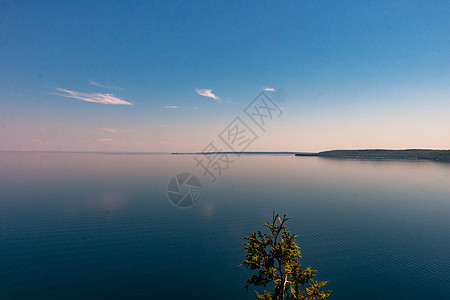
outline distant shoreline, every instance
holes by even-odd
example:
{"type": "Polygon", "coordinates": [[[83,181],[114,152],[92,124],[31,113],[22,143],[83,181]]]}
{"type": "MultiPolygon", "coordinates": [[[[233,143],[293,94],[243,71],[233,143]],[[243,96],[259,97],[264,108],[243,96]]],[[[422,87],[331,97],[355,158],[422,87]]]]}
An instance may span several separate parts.
{"type": "Polygon", "coordinates": [[[425,160],[441,162],[450,162],[450,150],[413,149],[401,150],[373,149],[367,149],[365,150],[336,150],[317,152],[294,152],[288,151],[278,152],[274,151],[270,152],[261,151],[245,152],[224,151],[214,152],[126,152],[76,151],[0,151],[0,153],[19,153],[64,154],[89,154],[112,155],[215,155],[219,154],[236,155],[271,155],[288,156],[311,157],[333,158],[340,159],[353,159],[376,160],[425,160]]]}
{"type": "Polygon", "coordinates": [[[438,150],[418,149],[396,150],[374,149],[369,149],[365,150],[337,150],[325,151],[317,153],[296,153],[295,156],[310,156],[330,158],[357,159],[384,160],[391,159],[414,160],[427,160],[443,162],[450,162],[450,150],[438,150]]]}
{"type": "Polygon", "coordinates": [[[235,152],[231,151],[227,152],[178,152],[170,153],[174,155],[214,155],[218,154],[239,155],[292,155],[304,157],[322,157],[327,158],[350,159],[384,160],[427,160],[443,162],[450,162],[450,150],[440,150],[418,149],[397,150],[375,149],[369,149],[365,150],[338,150],[324,151],[315,153],[309,152],[235,152]]]}
{"type": "Polygon", "coordinates": [[[175,155],[208,155],[221,154],[242,155],[291,155],[302,154],[306,154],[308,153],[294,152],[239,152],[229,151],[227,152],[221,151],[217,152],[174,152],[170,154],[175,155]]]}

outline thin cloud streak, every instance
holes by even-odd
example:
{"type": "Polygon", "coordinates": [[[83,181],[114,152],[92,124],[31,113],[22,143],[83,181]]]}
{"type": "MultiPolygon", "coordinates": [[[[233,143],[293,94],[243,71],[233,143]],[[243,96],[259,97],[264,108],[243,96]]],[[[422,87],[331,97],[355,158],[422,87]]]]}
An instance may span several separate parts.
{"type": "Polygon", "coordinates": [[[199,89],[197,88],[195,89],[198,94],[202,96],[208,97],[213,99],[217,102],[221,101],[220,100],[220,98],[214,94],[213,94],[211,89],[199,89]]]}
{"type": "Polygon", "coordinates": [[[98,93],[85,93],[68,90],[59,88],[56,89],[64,94],[53,93],[55,94],[64,97],[82,100],[83,101],[103,104],[118,105],[134,105],[129,102],[114,96],[113,94],[105,93],[106,94],[98,93]]]}
{"type": "Polygon", "coordinates": [[[159,144],[166,145],[184,146],[195,146],[198,144],[184,143],[172,142],[164,141],[160,141],[159,144]]]}
{"type": "Polygon", "coordinates": [[[92,85],[103,88],[107,89],[118,90],[123,90],[123,88],[116,86],[108,84],[103,84],[95,81],[89,80],[89,83],[92,85]]]}
{"type": "Polygon", "coordinates": [[[119,129],[115,128],[100,128],[101,131],[111,133],[115,133],[119,132],[119,129]]]}
{"type": "Polygon", "coordinates": [[[262,90],[267,91],[274,92],[277,90],[274,88],[269,88],[267,87],[262,90]]]}
{"type": "Polygon", "coordinates": [[[163,106],[167,109],[175,109],[179,108],[179,106],[163,106]]]}

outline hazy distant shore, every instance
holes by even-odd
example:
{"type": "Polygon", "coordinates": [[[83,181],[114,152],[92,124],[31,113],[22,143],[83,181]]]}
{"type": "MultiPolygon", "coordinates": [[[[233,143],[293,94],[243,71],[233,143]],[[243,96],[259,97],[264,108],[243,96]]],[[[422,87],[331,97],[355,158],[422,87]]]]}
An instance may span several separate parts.
{"type": "Polygon", "coordinates": [[[236,152],[230,151],[226,152],[220,151],[218,152],[175,152],[171,154],[176,155],[208,155],[221,154],[242,155],[290,155],[303,154],[307,154],[309,153],[289,152],[236,152]]]}
{"type": "Polygon", "coordinates": [[[446,162],[450,162],[450,150],[425,150],[419,149],[397,150],[371,149],[366,150],[337,150],[325,151],[317,153],[296,153],[295,156],[310,156],[334,158],[363,159],[396,159],[419,160],[428,160],[446,162]]]}
{"type": "Polygon", "coordinates": [[[321,157],[332,158],[355,159],[388,160],[386,159],[419,160],[428,160],[444,162],[450,162],[450,150],[437,150],[419,149],[397,150],[373,149],[368,149],[366,150],[334,150],[315,153],[307,152],[232,152],[234,151],[226,152],[176,152],[171,154],[176,155],[210,155],[219,154],[242,155],[291,155],[307,157],[321,157]]]}
{"type": "Polygon", "coordinates": [[[443,162],[450,162],[450,150],[437,150],[419,149],[397,150],[373,149],[369,149],[365,150],[338,150],[324,151],[315,153],[311,152],[291,152],[287,151],[283,152],[265,152],[261,151],[257,152],[235,152],[231,151],[225,152],[157,152],[96,152],[70,151],[0,151],[0,153],[16,153],[67,154],[89,154],[112,155],[215,155],[219,154],[236,155],[269,155],[290,156],[315,157],[346,159],[390,160],[396,160],[400,159],[405,160],[427,160],[443,162]]]}

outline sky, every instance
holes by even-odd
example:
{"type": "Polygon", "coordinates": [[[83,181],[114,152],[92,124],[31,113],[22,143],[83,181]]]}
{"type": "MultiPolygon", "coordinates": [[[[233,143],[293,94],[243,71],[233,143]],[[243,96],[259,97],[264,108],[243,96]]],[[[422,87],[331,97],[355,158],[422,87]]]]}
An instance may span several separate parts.
{"type": "Polygon", "coordinates": [[[338,149],[450,149],[450,3],[446,1],[109,1],[18,1],[0,0],[0,151],[103,151],[180,152],[201,151],[211,146],[222,151],[298,151],[311,152],[338,149]]]}

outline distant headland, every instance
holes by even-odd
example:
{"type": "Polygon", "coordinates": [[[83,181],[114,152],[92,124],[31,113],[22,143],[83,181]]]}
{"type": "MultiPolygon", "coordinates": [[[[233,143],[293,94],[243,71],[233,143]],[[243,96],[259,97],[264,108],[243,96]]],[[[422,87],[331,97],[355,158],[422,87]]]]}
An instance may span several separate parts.
{"type": "Polygon", "coordinates": [[[248,152],[227,151],[226,151],[219,151],[215,152],[174,152],[170,154],[177,155],[210,155],[221,154],[242,155],[291,155],[300,154],[302,153],[296,152],[266,152],[262,151],[256,152],[252,152],[248,151],[248,152]]]}
{"type": "Polygon", "coordinates": [[[337,150],[325,151],[317,153],[296,153],[295,156],[311,156],[332,158],[365,159],[396,159],[419,160],[428,160],[446,162],[450,162],[450,150],[433,150],[419,149],[397,150],[373,149],[368,149],[366,150],[337,150]]]}
{"type": "Polygon", "coordinates": [[[439,150],[417,149],[397,150],[375,149],[369,149],[365,150],[338,150],[324,151],[316,153],[306,152],[236,152],[232,151],[226,152],[184,152],[170,153],[174,155],[215,155],[219,154],[240,155],[282,155],[287,156],[291,155],[307,157],[343,158],[344,159],[359,159],[382,160],[398,159],[407,160],[427,160],[443,162],[450,162],[450,150],[439,150]]]}

